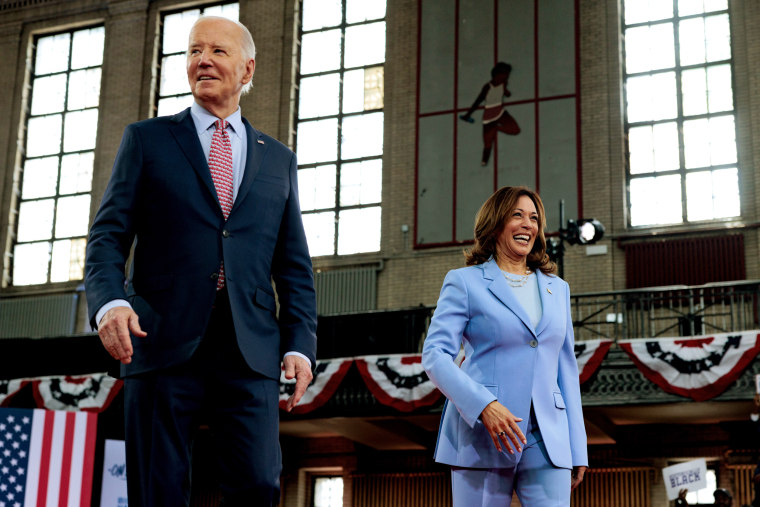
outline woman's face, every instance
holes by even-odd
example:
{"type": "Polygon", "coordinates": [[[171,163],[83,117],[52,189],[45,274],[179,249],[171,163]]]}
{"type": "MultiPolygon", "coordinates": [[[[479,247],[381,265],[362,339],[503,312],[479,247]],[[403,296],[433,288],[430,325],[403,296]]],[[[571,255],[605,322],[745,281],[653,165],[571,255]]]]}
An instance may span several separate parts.
{"type": "Polygon", "coordinates": [[[497,239],[496,247],[498,256],[507,258],[513,261],[522,262],[526,260],[532,249],[539,231],[539,217],[535,205],[530,197],[523,195],[519,197],[515,208],[510,213],[506,220],[505,224],[497,239]]]}

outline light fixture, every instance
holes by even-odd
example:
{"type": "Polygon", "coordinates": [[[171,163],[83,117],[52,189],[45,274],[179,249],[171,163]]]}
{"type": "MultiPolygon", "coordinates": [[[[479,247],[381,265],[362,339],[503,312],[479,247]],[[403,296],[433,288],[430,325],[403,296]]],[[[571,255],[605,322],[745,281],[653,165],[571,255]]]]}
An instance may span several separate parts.
{"type": "MultiPolygon", "coordinates": [[[[581,244],[586,245],[597,243],[603,236],[605,231],[603,224],[594,218],[587,219],[568,220],[566,228],[560,228],[558,236],[547,238],[547,253],[551,259],[557,263],[559,270],[559,276],[564,278],[564,262],[565,242],[571,245],[581,244]]],[[[560,224],[564,223],[564,200],[560,200],[560,224]]]]}
{"type": "Polygon", "coordinates": [[[592,218],[590,219],[568,220],[566,229],[560,231],[561,238],[572,245],[577,244],[594,244],[603,237],[605,230],[604,226],[597,220],[592,218]]]}

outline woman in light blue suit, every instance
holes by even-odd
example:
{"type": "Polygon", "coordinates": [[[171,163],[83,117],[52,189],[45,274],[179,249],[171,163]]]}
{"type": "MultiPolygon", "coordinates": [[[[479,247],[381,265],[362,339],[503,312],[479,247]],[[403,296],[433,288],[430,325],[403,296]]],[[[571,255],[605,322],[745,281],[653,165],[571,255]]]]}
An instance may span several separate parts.
{"type": "Polygon", "coordinates": [[[423,350],[422,363],[431,380],[446,396],[435,454],[436,461],[451,465],[454,507],[508,506],[515,490],[523,507],[569,506],[571,490],[581,482],[588,463],[568,287],[567,283],[554,275],[555,266],[546,253],[544,206],[536,193],[525,187],[502,187],[487,200],[478,213],[475,226],[475,245],[465,253],[467,267],[450,271],[446,276],[423,350]],[[454,362],[463,345],[465,358],[460,367],[454,362]]]}

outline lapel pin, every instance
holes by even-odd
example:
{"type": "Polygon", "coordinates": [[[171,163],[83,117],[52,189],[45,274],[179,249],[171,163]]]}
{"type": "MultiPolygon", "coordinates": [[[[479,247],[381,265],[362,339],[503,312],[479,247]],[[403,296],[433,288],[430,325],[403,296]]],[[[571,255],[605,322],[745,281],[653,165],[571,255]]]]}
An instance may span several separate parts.
{"type": "Polygon", "coordinates": [[[547,291],[549,294],[553,294],[551,290],[548,288],[547,287],[547,291]]]}
{"type": "Polygon", "coordinates": [[[264,141],[259,139],[260,140],[257,140],[258,143],[263,145],[264,143],[265,145],[264,141]]]}

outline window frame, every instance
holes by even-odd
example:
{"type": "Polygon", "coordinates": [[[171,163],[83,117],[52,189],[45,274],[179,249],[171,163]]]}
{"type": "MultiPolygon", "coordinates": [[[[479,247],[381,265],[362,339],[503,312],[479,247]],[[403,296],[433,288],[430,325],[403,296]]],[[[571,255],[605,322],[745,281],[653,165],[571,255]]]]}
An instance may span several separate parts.
{"type": "Polygon", "coordinates": [[[307,504],[311,507],[315,507],[316,497],[316,485],[318,479],[340,479],[343,483],[344,501],[345,499],[345,481],[344,477],[340,472],[340,470],[326,470],[324,471],[316,471],[308,473],[309,485],[309,492],[307,504]]]}
{"type": "Polygon", "coordinates": [[[626,202],[625,215],[627,228],[633,230],[659,229],[729,222],[734,222],[742,218],[741,182],[742,166],[738,138],[737,97],[736,88],[734,39],[731,25],[732,17],[730,0],[725,9],[681,16],[678,13],[678,0],[673,0],[673,15],[669,18],[625,24],[625,0],[621,3],[620,18],[622,51],[621,55],[623,132],[624,140],[625,194],[626,202]],[[739,214],[727,217],[688,220],[688,207],[687,175],[702,172],[712,173],[717,170],[736,168],[740,203],[739,214]],[[737,154],[736,161],[728,164],[711,164],[694,168],[687,168],[684,135],[684,123],[695,120],[719,118],[730,116],[734,119],[734,144],[737,154]],[[678,175],[680,179],[680,191],[681,219],[677,222],[632,225],[632,201],[631,182],[637,179],[678,175]],[[653,126],[675,122],[677,131],[679,168],[670,170],[631,174],[630,129],[638,127],[653,126]],[[731,53],[728,59],[717,60],[685,65],[681,65],[680,38],[680,23],[685,20],[711,17],[723,14],[727,15],[729,26],[729,45],[731,53]],[[689,115],[685,115],[683,109],[683,91],[682,76],[685,70],[704,69],[706,73],[709,68],[728,64],[731,77],[732,108],[727,110],[689,115]],[[675,98],[677,111],[674,117],[664,119],[630,122],[628,118],[628,79],[637,77],[658,75],[671,72],[675,74],[676,94],[675,98]],[[627,52],[625,37],[627,29],[645,26],[653,26],[669,23],[673,26],[674,66],[630,73],[626,70],[627,52]]]}
{"type": "Polygon", "coordinates": [[[6,289],[23,291],[41,287],[63,287],[81,284],[84,279],[84,252],[82,252],[82,277],[58,281],[51,281],[54,256],[54,244],[61,240],[83,240],[86,248],[92,211],[93,184],[95,168],[94,160],[98,145],[98,128],[102,103],[101,96],[105,58],[105,24],[101,21],[95,21],[66,29],[59,29],[31,34],[29,63],[26,73],[28,88],[21,106],[23,122],[18,138],[19,149],[18,154],[19,165],[17,181],[14,185],[15,198],[11,201],[10,212],[15,218],[13,223],[6,253],[8,261],[2,286],[6,289]],[[33,244],[47,242],[49,247],[45,282],[17,285],[14,278],[16,249],[18,245],[33,244]],[[37,202],[51,199],[54,202],[50,238],[19,241],[20,212],[22,204],[29,202],[37,202]],[[54,193],[48,196],[27,198],[22,198],[27,160],[57,157],[57,167],[54,193]],[[57,152],[29,157],[28,152],[28,130],[30,119],[43,118],[52,115],[61,115],[60,144],[57,152]],[[71,113],[87,111],[94,110],[98,113],[98,122],[95,129],[95,141],[92,148],[66,151],[64,145],[66,129],[66,116],[71,113]],[[61,112],[32,115],[32,104],[37,78],[66,74],[66,85],[61,112]],[[85,235],[56,236],[56,228],[59,211],[59,201],[63,198],[89,196],[86,230],[85,235]],[[61,194],[62,161],[66,155],[79,155],[90,152],[93,157],[93,173],[91,177],[89,190],[61,194]],[[74,33],[101,27],[104,32],[104,46],[100,64],[72,69],[74,33]],[[74,73],[92,69],[101,69],[97,106],[85,107],[69,110],[70,75],[74,73]],[[68,50],[68,60],[64,70],[40,74],[36,73],[38,49],[40,39],[56,36],[69,33],[68,50]]]}
{"type": "Polygon", "coordinates": [[[381,160],[381,183],[384,171],[385,140],[385,71],[387,59],[387,51],[382,62],[350,67],[345,67],[346,39],[347,28],[373,24],[381,22],[385,24],[386,42],[387,50],[387,3],[384,17],[352,23],[347,22],[347,0],[340,0],[342,16],[339,24],[308,30],[303,30],[303,0],[299,0],[299,8],[295,81],[295,94],[293,116],[293,147],[298,148],[299,124],[329,119],[337,119],[337,136],[336,159],[323,161],[298,164],[298,171],[331,165],[335,165],[335,186],[333,206],[306,210],[302,210],[302,216],[332,213],[334,222],[332,254],[312,254],[312,258],[342,258],[347,256],[376,254],[382,251],[382,222],[383,204],[382,193],[378,202],[341,205],[341,173],[344,165],[376,160],[381,160]],[[380,220],[378,233],[380,237],[379,249],[345,254],[339,253],[340,229],[340,214],[344,211],[379,208],[380,220]],[[342,159],[342,125],[346,118],[363,116],[375,113],[383,113],[383,147],[380,155],[371,155],[347,159],[342,159]],[[367,71],[381,66],[383,75],[383,107],[345,113],[343,109],[344,89],[344,77],[347,72],[359,70],[367,71]],[[300,103],[301,103],[300,86],[302,79],[324,76],[338,73],[339,79],[338,104],[337,114],[299,119],[300,103]],[[336,69],[303,74],[300,65],[303,36],[337,29],[341,30],[340,63],[336,69]]]}

